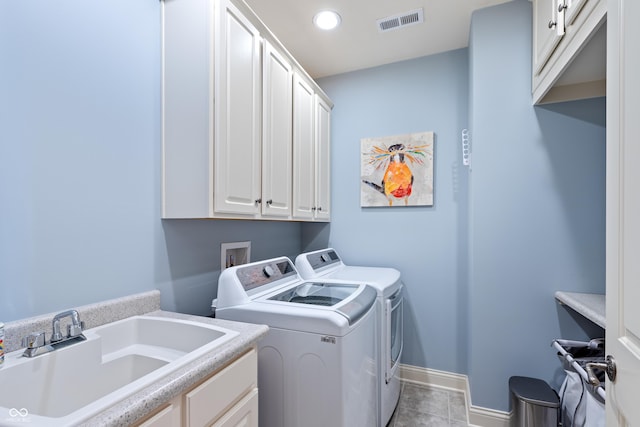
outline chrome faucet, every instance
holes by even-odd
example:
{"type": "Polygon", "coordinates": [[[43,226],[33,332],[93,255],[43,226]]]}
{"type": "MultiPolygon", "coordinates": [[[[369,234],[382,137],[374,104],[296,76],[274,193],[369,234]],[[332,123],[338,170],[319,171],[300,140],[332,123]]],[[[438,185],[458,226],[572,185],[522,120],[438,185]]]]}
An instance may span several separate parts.
{"type": "Polygon", "coordinates": [[[67,335],[66,339],[73,338],[82,335],[82,331],[84,326],[83,322],[80,321],[78,312],[75,310],[67,310],[69,311],[62,312],[54,316],[52,323],[52,328],[53,330],[50,342],[54,343],[65,340],[60,330],[60,320],[67,317],[70,317],[72,322],[67,328],[67,335]]]}
{"type": "Polygon", "coordinates": [[[54,316],[52,323],[53,332],[49,343],[46,342],[45,332],[35,332],[22,339],[22,345],[26,348],[23,354],[26,357],[33,357],[50,352],[58,348],[65,347],[74,343],[86,340],[82,332],[84,328],[84,322],[80,321],[78,312],[75,310],[68,310],[54,316]],[[67,332],[66,337],[61,334],[60,327],[60,321],[67,317],[71,317],[71,323],[67,327],[67,332]]]}

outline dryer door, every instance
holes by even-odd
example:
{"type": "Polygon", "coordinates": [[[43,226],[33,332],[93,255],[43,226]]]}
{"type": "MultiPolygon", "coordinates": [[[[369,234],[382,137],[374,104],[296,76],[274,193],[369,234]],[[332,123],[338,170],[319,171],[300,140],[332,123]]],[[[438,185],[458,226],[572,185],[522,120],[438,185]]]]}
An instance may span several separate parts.
{"type": "Polygon", "coordinates": [[[385,380],[388,384],[396,374],[399,366],[403,348],[403,305],[402,286],[396,293],[386,300],[385,314],[386,324],[386,344],[385,376],[385,380]]]}

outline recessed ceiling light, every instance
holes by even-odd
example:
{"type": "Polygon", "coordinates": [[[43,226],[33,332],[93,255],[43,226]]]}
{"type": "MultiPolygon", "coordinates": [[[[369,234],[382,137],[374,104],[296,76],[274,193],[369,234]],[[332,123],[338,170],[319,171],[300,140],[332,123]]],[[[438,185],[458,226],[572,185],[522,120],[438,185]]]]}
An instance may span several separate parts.
{"type": "Polygon", "coordinates": [[[336,28],[341,22],[341,17],[337,12],[329,10],[325,10],[317,13],[313,19],[314,24],[319,28],[325,30],[330,30],[336,28]]]}

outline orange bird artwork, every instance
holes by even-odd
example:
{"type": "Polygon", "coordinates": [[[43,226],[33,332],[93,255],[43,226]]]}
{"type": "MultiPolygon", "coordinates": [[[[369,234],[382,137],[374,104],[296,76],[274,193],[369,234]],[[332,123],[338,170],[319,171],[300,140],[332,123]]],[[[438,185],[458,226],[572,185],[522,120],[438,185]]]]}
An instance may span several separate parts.
{"type": "Polygon", "coordinates": [[[363,178],[362,182],[378,193],[386,197],[389,206],[393,206],[394,201],[403,201],[404,206],[408,206],[410,197],[414,191],[415,176],[410,166],[424,166],[427,160],[431,160],[432,144],[422,144],[418,145],[393,141],[395,142],[388,146],[383,144],[377,145],[371,145],[369,151],[364,153],[366,166],[369,170],[373,169],[373,175],[379,175],[379,171],[383,170],[381,182],[363,178]]]}

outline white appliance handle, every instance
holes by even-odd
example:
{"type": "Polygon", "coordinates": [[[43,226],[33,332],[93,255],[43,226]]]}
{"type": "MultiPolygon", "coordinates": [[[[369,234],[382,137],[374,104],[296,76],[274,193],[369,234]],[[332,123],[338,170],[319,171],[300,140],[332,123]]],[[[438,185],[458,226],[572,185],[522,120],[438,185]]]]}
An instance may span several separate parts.
{"type": "Polygon", "coordinates": [[[402,353],[403,351],[403,302],[402,287],[397,292],[385,301],[386,336],[385,361],[384,360],[385,372],[385,379],[386,383],[389,383],[395,375],[399,367],[402,353]],[[392,358],[392,323],[393,313],[395,310],[399,310],[398,317],[400,324],[399,332],[400,348],[397,359],[394,362],[392,358]]]}

